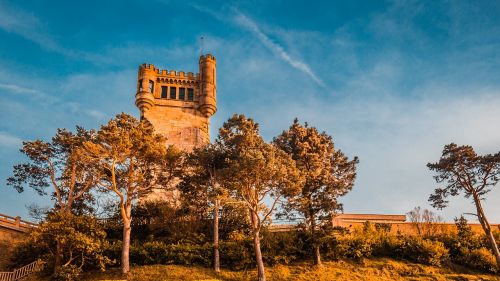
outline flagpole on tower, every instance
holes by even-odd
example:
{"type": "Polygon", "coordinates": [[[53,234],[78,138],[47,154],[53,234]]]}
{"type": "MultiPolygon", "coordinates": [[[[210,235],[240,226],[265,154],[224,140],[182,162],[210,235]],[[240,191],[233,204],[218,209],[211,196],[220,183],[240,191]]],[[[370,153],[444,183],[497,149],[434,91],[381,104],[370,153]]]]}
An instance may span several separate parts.
{"type": "Polygon", "coordinates": [[[204,55],[203,54],[204,48],[204,38],[202,35],[200,38],[200,56],[204,55]]]}

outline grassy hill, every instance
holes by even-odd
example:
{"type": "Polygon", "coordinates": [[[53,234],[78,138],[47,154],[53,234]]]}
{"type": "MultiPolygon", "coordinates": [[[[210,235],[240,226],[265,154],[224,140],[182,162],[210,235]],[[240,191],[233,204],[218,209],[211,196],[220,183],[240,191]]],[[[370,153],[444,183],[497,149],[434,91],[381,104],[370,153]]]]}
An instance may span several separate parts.
{"type": "MultiPolygon", "coordinates": [[[[453,269],[436,267],[385,259],[367,259],[359,263],[350,261],[325,262],[322,268],[318,269],[306,263],[288,266],[278,266],[267,269],[267,280],[288,281],[323,281],[338,280],[342,281],[371,280],[411,280],[415,281],[434,280],[455,280],[459,281],[472,280],[500,280],[500,276],[484,274],[457,267],[453,269]]],[[[153,266],[140,266],[132,267],[132,272],[130,280],[145,281],[179,280],[194,281],[247,281],[256,280],[256,273],[253,269],[246,271],[231,271],[223,270],[221,274],[217,276],[210,269],[196,266],[155,265],[153,266]]],[[[86,273],[81,280],[95,281],[100,280],[122,280],[116,268],[102,273],[86,273]]],[[[45,281],[45,278],[38,278],[37,281],[45,281]]]]}

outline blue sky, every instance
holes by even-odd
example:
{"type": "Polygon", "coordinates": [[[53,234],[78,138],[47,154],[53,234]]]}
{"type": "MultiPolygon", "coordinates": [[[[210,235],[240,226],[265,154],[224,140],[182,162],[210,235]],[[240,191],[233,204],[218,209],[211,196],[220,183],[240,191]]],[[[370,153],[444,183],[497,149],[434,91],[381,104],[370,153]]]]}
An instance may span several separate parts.
{"type": "MultiPolygon", "coordinates": [[[[197,61],[201,48],[217,57],[218,111],[212,119],[211,133],[214,138],[218,128],[232,113],[244,113],[260,123],[262,134],[268,141],[288,127],[295,117],[331,134],[337,147],[350,156],[359,156],[358,178],[354,190],[342,199],[347,213],[404,213],[419,205],[430,209],[427,200],[435,185],[425,163],[437,160],[444,145],[451,142],[473,145],[480,154],[500,151],[500,1],[314,1],[208,1],[0,1],[0,177],[0,213],[27,216],[26,205],[32,202],[47,206],[49,201],[29,191],[19,194],[5,185],[5,180],[11,173],[13,165],[25,159],[18,151],[23,140],[49,139],[59,127],[73,128],[76,124],[94,129],[121,111],[138,116],[134,103],[137,68],[143,62],[152,63],[162,68],[197,72],[197,61]]],[[[468,200],[456,198],[451,201],[450,207],[438,213],[448,220],[475,209],[468,200]]],[[[500,191],[492,191],[485,202],[486,212],[494,222],[500,223],[500,191]]]]}

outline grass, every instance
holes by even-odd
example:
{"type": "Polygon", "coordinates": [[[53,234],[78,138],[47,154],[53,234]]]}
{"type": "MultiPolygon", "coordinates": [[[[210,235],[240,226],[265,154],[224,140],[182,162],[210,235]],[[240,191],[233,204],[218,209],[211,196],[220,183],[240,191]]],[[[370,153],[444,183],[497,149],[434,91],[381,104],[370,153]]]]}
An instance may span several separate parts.
{"type": "MultiPolygon", "coordinates": [[[[342,281],[373,280],[411,280],[416,281],[433,280],[437,281],[452,280],[462,281],[469,280],[500,280],[500,276],[480,273],[457,267],[453,269],[436,267],[386,259],[367,259],[361,262],[345,261],[325,262],[323,267],[318,269],[307,263],[285,266],[268,267],[266,271],[267,279],[271,281],[323,281],[338,280],[342,281]]],[[[151,266],[133,266],[129,280],[152,281],[182,280],[191,281],[247,281],[256,280],[256,270],[240,271],[223,270],[218,276],[209,268],[194,266],[162,265],[153,265],[151,266]]],[[[104,272],[86,273],[80,280],[92,281],[115,280],[123,280],[117,269],[111,269],[104,272]]],[[[44,281],[49,279],[39,278],[36,281],[44,281]]]]}

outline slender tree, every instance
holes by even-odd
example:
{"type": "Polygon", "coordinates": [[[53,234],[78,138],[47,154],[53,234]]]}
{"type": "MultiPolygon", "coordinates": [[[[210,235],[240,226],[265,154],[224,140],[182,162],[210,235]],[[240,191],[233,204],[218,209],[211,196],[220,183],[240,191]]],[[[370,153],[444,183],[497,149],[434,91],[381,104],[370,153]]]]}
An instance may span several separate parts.
{"type": "Polygon", "coordinates": [[[260,235],[263,224],[270,219],[278,204],[283,197],[290,197],[299,192],[302,180],[292,158],[278,148],[264,142],[259,133],[258,124],[243,115],[234,115],[223,125],[219,132],[218,142],[229,152],[228,166],[225,170],[225,176],[227,180],[227,187],[232,191],[235,198],[245,204],[249,212],[252,230],[255,255],[258,272],[258,281],[266,281],[264,264],[262,258],[260,242],[260,235]],[[266,207],[264,201],[271,202],[271,206],[266,207]]]}
{"type": "MultiPolygon", "coordinates": [[[[77,127],[75,133],[62,129],[58,129],[57,132],[50,142],[39,140],[27,142],[23,142],[23,147],[20,151],[28,157],[28,162],[14,166],[13,175],[7,179],[7,185],[13,186],[18,192],[23,192],[25,187],[28,186],[35,190],[39,195],[45,195],[50,191],[55,202],[54,211],[67,214],[72,212],[79,214],[90,208],[88,204],[92,200],[92,196],[89,191],[97,182],[100,176],[99,171],[93,163],[83,160],[78,150],[83,146],[84,142],[94,139],[96,135],[94,130],[87,131],[81,127],[77,127]]],[[[56,272],[61,264],[62,252],[63,245],[61,240],[57,240],[54,262],[54,272],[56,272]]]]}
{"type": "Polygon", "coordinates": [[[344,195],[352,189],[356,175],[356,166],[358,158],[350,160],[339,150],[335,150],[332,138],[324,132],[320,133],[315,127],[309,127],[307,122],[303,127],[296,118],[290,128],[274,139],[274,144],[292,157],[305,180],[300,193],[290,198],[284,210],[289,217],[298,214],[305,218],[305,223],[313,241],[315,264],[321,266],[320,246],[318,236],[318,226],[326,220],[330,220],[335,213],[342,209],[342,205],[337,201],[338,197],[344,195]]]}
{"type": "Polygon", "coordinates": [[[129,260],[131,226],[132,214],[131,216],[132,205],[140,198],[148,194],[155,188],[162,186],[168,186],[170,177],[164,171],[167,149],[163,139],[160,135],[154,134],[153,129],[129,115],[121,113],[100,128],[94,142],[86,142],[82,153],[87,156],[88,161],[94,161],[100,168],[104,176],[100,179],[99,187],[116,194],[118,198],[117,202],[123,222],[123,241],[121,261],[121,273],[126,274],[130,271],[129,260]]]}
{"type": "Polygon", "coordinates": [[[414,208],[414,209],[407,213],[409,220],[415,228],[419,236],[431,236],[435,234],[438,230],[439,223],[443,221],[441,217],[433,212],[427,209],[423,209],[419,206],[414,208]]]}
{"type": "Polygon", "coordinates": [[[426,167],[437,173],[434,177],[437,183],[444,183],[446,187],[439,187],[435,189],[434,194],[430,195],[429,200],[435,208],[441,209],[447,206],[449,202],[446,197],[452,196],[456,196],[463,193],[466,198],[471,198],[476,208],[476,215],[486,235],[496,259],[498,269],[500,269],[500,253],[491,228],[482,205],[482,200],[485,200],[485,196],[500,179],[500,153],[483,155],[477,155],[471,146],[459,146],[452,143],[444,146],[441,158],[435,163],[428,163],[426,167]]]}
{"type": "Polygon", "coordinates": [[[219,235],[219,225],[220,209],[228,200],[228,192],[224,185],[222,174],[223,169],[227,166],[226,160],[227,156],[219,143],[209,144],[199,148],[195,148],[188,156],[185,164],[186,170],[182,177],[181,183],[178,186],[190,206],[195,207],[196,211],[203,210],[207,205],[212,212],[213,226],[214,272],[220,272],[219,235]]]}

